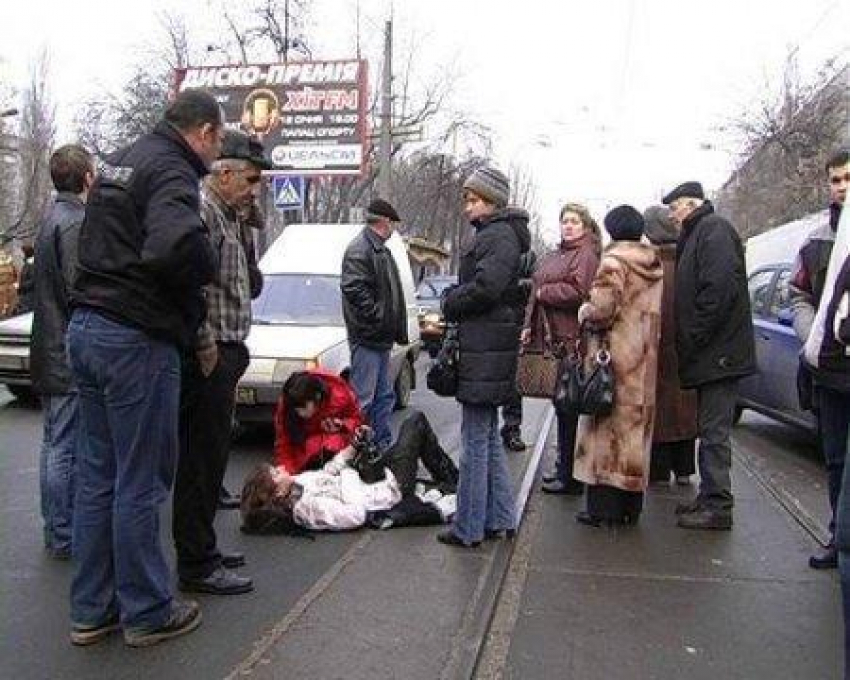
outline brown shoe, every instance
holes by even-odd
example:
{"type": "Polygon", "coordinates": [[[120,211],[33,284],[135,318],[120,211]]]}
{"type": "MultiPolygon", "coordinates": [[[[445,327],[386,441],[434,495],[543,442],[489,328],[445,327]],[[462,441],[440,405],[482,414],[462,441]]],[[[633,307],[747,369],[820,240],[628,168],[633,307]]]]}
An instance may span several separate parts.
{"type": "Polygon", "coordinates": [[[71,643],[77,646],[87,646],[98,643],[120,628],[119,616],[115,614],[102,624],[91,625],[81,624],[72,624],[70,639],[71,643]]]}
{"type": "Polygon", "coordinates": [[[166,623],[160,627],[151,629],[145,628],[125,630],[124,636],[126,644],[131,647],[147,647],[191,632],[200,625],[202,618],[198,602],[191,600],[180,601],[174,600],[172,607],[172,614],[166,623]]]}

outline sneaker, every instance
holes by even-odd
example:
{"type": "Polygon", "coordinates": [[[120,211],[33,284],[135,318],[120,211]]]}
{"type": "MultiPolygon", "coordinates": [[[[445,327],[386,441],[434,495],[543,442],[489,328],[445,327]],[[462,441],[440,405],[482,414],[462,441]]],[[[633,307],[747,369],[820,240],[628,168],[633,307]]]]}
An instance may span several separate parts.
{"type": "Polygon", "coordinates": [[[688,529],[705,530],[731,530],[733,522],[731,512],[714,510],[704,507],[692,511],[680,514],[677,523],[679,527],[688,529]]]}
{"type": "Polygon", "coordinates": [[[166,623],[159,627],[151,629],[143,628],[131,630],[125,630],[124,636],[126,644],[131,647],[147,647],[191,632],[200,625],[202,618],[198,603],[192,600],[179,601],[175,599],[172,605],[172,614],[166,623]]]}
{"type": "Polygon", "coordinates": [[[70,640],[73,645],[80,646],[86,646],[94,644],[103,640],[120,628],[120,624],[118,615],[117,613],[101,624],[92,625],[73,623],[70,635],[70,640]]]}

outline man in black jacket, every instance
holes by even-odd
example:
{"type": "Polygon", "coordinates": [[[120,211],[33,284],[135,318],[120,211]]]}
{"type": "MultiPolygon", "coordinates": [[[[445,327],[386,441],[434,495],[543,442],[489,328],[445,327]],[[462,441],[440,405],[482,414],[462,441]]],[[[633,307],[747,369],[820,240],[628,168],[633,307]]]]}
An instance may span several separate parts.
{"type": "Polygon", "coordinates": [[[78,397],[66,358],[65,336],[70,316],[69,298],[77,263],[77,241],[89,190],[94,180],[94,161],[88,151],[77,145],[65,145],[52,154],[49,165],[52,182],[57,192],[53,205],[40,226],[35,242],[32,340],[30,350],[30,361],[33,386],[41,394],[43,409],[43,440],[40,459],[40,490],[45,546],[50,555],[59,559],[69,559],[71,554],[72,509],[74,490],[78,397]]]}
{"type": "Polygon", "coordinates": [[[205,309],[202,287],[213,278],[215,258],[199,213],[199,182],[220,152],[223,133],[221,110],[212,95],[192,89],[177,96],[152,132],[108,157],[92,189],[79,238],[79,266],[73,297],[74,310],[68,330],[69,355],[74,379],[80,391],[78,490],[75,498],[73,539],[75,571],[71,587],[72,642],[82,646],[102,640],[121,624],[128,646],[147,646],[189,632],[201,622],[198,603],[173,599],[171,578],[160,541],[159,509],[171,490],[178,453],[178,410],[180,387],[180,349],[193,349],[205,309]]]}
{"type": "Polygon", "coordinates": [[[403,291],[396,263],[386,244],[400,218],[392,205],[382,199],[375,199],[367,206],[367,227],[348,245],[343,259],[341,282],[343,310],[351,353],[351,382],[361,408],[375,432],[375,441],[382,450],[391,444],[390,420],[395,398],[389,369],[391,349],[394,343],[403,344],[408,343],[406,311],[403,291]]]}
{"type": "Polygon", "coordinates": [[[698,182],[685,182],[663,198],[663,202],[670,207],[672,217],[681,228],[677,249],[677,264],[675,290],[676,342],[679,359],[679,376],[683,388],[696,388],[698,397],[698,420],[700,489],[696,500],[677,508],[679,527],[694,529],[731,529],[734,499],[731,488],[731,434],[735,405],[736,386],[739,379],[755,371],[755,350],[743,248],[738,236],[729,222],[716,214],[698,182]]]}

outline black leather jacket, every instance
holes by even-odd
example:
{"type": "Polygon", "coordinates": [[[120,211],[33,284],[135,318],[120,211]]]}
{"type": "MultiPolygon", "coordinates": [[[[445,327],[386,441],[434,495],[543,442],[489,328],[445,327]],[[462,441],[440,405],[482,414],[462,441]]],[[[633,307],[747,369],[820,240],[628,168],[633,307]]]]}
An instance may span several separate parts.
{"type": "Polygon", "coordinates": [[[69,298],[77,262],[77,244],[80,227],[84,216],[84,204],[75,194],[59,193],[52,207],[40,225],[35,244],[34,269],[33,321],[30,353],[31,373],[34,386],[41,394],[67,394],[71,389],[71,376],[65,353],[65,333],[70,319],[69,298]]]}
{"type": "Polygon", "coordinates": [[[368,225],[347,247],[343,260],[341,282],[343,312],[350,344],[360,344],[375,350],[389,350],[394,343],[408,344],[406,308],[402,287],[396,263],[384,242],[368,225]]]}

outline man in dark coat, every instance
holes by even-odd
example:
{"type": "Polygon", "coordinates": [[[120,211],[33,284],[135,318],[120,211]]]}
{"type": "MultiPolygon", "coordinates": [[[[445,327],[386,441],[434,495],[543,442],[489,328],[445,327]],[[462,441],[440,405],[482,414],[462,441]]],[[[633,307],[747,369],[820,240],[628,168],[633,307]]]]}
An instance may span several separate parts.
{"type": "Polygon", "coordinates": [[[714,212],[712,204],[705,199],[702,187],[698,182],[685,182],[664,197],[663,202],[670,207],[672,218],[682,228],[678,242],[675,292],[676,344],[679,361],[679,375],[682,387],[697,389],[700,487],[697,499],[679,507],[679,527],[695,529],[731,529],[734,499],[731,488],[731,445],[730,438],[735,406],[736,387],[739,379],[755,371],[754,335],[749,300],[743,246],[732,225],[714,212]]]}
{"type": "Polygon", "coordinates": [[[367,206],[367,225],[347,247],[343,260],[340,286],[342,291],[343,311],[351,354],[351,382],[362,410],[375,432],[375,441],[380,448],[386,449],[392,441],[389,423],[395,399],[390,373],[390,353],[394,343],[408,344],[406,308],[401,281],[395,261],[386,245],[400,219],[392,205],[381,199],[375,199],[367,206]]]}
{"type": "MultiPolygon", "coordinates": [[[[811,406],[817,417],[820,442],[827,468],[829,501],[832,514],[829,525],[830,533],[834,535],[836,510],[841,490],[850,426],[850,361],[843,346],[826,333],[819,366],[815,368],[802,359],[800,379],[811,391],[811,406]]],[[[790,295],[796,334],[805,346],[811,332],[816,314],[823,297],[827,273],[841,214],[850,186],[850,151],[840,151],[832,156],[826,165],[830,199],[829,218],[809,235],[798,253],[790,284],[790,295]]],[[[838,568],[838,554],[832,539],[824,552],[810,556],[809,564],[813,569],[838,568]]]]}
{"type": "Polygon", "coordinates": [[[178,412],[180,389],[180,350],[193,350],[205,310],[203,287],[213,279],[216,259],[200,214],[200,180],[220,153],[224,128],[221,110],[214,97],[200,90],[186,90],[174,99],[153,131],[108,157],[91,191],[79,239],[79,265],[72,298],[74,307],[68,333],[69,356],[74,379],[80,391],[78,491],[75,497],[73,543],[75,572],[71,587],[72,643],[85,646],[106,638],[120,623],[128,646],[147,646],[193,631],[201,623],[198,603],[173,599],[172,580],[160,540],[159,510],[171,491],[178,454],[178,412]]]}
{"type": "Polygon", "coordinates": [[[521,256],[529,250],[528,214],[523,210],[508,208],[509,184],[507,177],[496,168],[482,166],[464,183],[464,212],[476,231],[474,241],[460,257],[459,284],[448,291],[442,305],[446,321],[458,323],[459,352],[457,400],[462,404],[461,428],[463,451],[461,462],[457,512],[452,529],[437,536],[441,542],[460,547],[476,546],[482,539],[513,531],[515,525],[512,494],[498,423],[498,407],[510,400],[516,388],[516,368],[519,344],[519,322],[514,306],[521,298],[519,280],[521,256]]]}
{"type": "Polygon", "coordinates": [[[77,263],[77,242],[89,190],[94,180],[94,161],[88,151],[77,145],[65,145],[51,155],[49,166],[52,181],[57,193],[53,204],[39,228],[35,243],[32,341],[30,348],[30,362],[33,385],[42,398],[43,412],[43,440],[40,459],[40,490],[45,546],[49,554],[60,559],[70,559],[76,450],[76,430],[78,410],[78,397],[67,362],[65,336],[70,317],[69,298],[77,263]]]}

